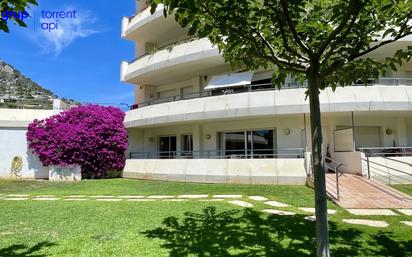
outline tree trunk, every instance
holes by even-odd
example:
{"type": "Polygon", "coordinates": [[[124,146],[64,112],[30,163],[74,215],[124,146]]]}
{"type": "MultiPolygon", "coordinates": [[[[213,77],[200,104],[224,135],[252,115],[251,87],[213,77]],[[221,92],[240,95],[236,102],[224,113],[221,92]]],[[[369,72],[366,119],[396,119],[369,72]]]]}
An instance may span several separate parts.
{"type": "Polygon", "coordinates": [[[309,85],[308,90],[310,106],[311,134],[312,146],[312,165],[314,176],[315,203],[316,221],[316,241],[317,257],[330,257],[329,248],[328,221],[327,214],[327,206],[326,187],[325,174],[322,155],[322,135],[321,118],[319,96],[319,80],[314,73],[312,76],[308,76],[309,85]]]}

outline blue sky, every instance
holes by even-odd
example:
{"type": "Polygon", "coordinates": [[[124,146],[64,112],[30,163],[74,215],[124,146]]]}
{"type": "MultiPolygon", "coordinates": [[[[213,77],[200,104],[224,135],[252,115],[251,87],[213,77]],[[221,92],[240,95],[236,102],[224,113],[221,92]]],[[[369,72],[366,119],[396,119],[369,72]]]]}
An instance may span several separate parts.
{"type": "Polygon", "coordinates": [[[40,0],[38,7],[32,7],[32,17],[25,20],[28,26],[27,28],[21,28],[14,25],[9,25],[10,33],[0,32],[0,58],[17,68],[25,75],[42,86],[51,90],[60,97],[70,98],[84,102],[109,103],[133,103],[133,85],[120,83],[120,64],[122,60],[133,60],[134,47],[132,42],[121,39],[121,20],[123,16],[131,16],[135,11],[135,0],[123,0],[119,1],[103,0],[58,0],[40,0]],[[66,11],[75,10],[77,15],[77,19],[58,19],[59,29],[50,31],[40,29],[42,23],[56,22],[52,19],[46,20],[41,18],[42,11],[66,11]]]}

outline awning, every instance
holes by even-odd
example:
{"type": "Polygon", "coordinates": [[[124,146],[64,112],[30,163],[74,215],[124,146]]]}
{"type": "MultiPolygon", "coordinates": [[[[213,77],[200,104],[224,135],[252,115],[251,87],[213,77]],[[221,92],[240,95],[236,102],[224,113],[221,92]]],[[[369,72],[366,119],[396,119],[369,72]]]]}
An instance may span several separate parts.
{"type": "Polygon", "coordinates": [[[208,84],[205,88],[205,90],[209,90],[221,88],[225,88],[251,84],[252,79],[253,75],[253,72],[242,72],[240,73],[235,73],[216,76],[213,76],[210,80],[208,84]]]}

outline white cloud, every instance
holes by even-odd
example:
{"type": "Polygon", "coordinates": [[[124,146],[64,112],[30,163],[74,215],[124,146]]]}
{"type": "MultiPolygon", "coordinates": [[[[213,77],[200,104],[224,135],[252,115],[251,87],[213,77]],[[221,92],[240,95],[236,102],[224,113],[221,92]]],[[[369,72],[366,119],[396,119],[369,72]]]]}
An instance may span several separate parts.
{"type": "Polygon", "coordinates": [[[96,23],[97,19],[90,11],[80,10],[70,7],[61,8],[61,11],[71,11],[76,10],[76,18],[59,18],[55,19],[51,18],[49,19],[40,17],[38,26],[36,26],[35,40],[42,49],[44,53],[53,53],[57,56],[67,47],[80,38],[84,38],[97,33],[101,32],[91,27],[96,23]],[[43,23],[51,23],[58,23],[58,28],[51,30],[44,29],[47,25],[44,24],[42,28],[41,27],[43,23]]]}

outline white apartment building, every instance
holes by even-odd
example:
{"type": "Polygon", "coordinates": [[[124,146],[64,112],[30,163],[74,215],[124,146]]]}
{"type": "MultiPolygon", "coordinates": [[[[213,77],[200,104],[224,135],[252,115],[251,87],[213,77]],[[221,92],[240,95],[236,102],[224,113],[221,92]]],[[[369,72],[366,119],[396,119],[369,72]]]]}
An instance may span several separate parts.
{"type": "MultiPolygon", "coordinates": [[[[124,177],[159,179],[181,181],[264,184],[304,184],[310,169],[310,138],[309,105],[305,98],[305,86],[288,79],[281,90],[275,89],[270,84],[272,72],[263,70],[244,72],[233,71],[208,39],[187,36],[187,30],[180,27],[175,21],[173,16],[164,17],[161,4],[152,16],[145,1],[137,1],[137,15],[122,19],[122,38],[134,42],[136,60],[121,63],[121,80],[134,86],[135,94],[135,104],[132,110],[127,112],[125,122],[129,135],[128,158],[124,172],[124,177]]],[[[351,87],[339,88],[334,92],[329,88],[321,93],[321,102],[324,154],[329,153],[332,159],[343,164],[340,171],[366,175],[365,152],[373,152],[376,163],[388,163],[387,156],[409,162],[412,158],[412,127],[412,63],[406,63],[396,72],[389,71],[386,77],[369,81],[368,86],[355,84],[351,87]]],[[[400,48],[411,44],[412,38],[392,44],[372,53],[376,58],[384,58],[400,48]]],[[[380,169],[376,168],[374,175],[379,175],[380,169]]]]}

